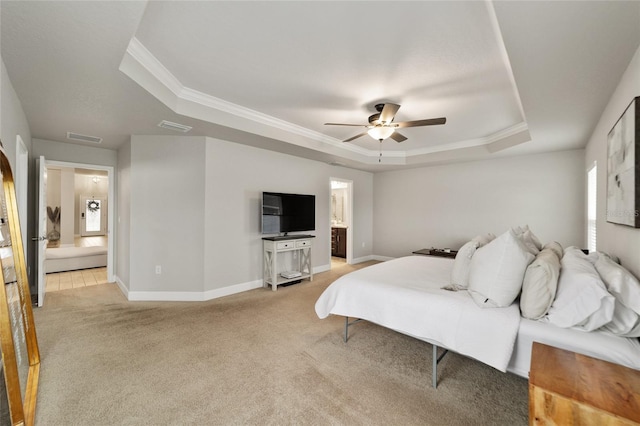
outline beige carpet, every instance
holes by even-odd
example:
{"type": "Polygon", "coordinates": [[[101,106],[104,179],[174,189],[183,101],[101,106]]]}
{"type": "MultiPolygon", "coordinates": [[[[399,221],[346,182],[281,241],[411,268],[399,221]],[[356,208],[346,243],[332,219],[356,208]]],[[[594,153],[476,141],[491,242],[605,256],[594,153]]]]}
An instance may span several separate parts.
{"type": "Polygon", "coordinates": [[[314,281],[281,288],[276,292],[259,289],[203,303],[151,302],[128,302],[113,283],[46,294],[45,306],[34,311],[41,356],[41,376],[36,413],[36,425],[145,425],[220,424],[453,425],[525,425],[527,421],[527,381],[450,352],[440,365],[438,390],[431,388],[431,345],[363,321],[353,327],[348,344],[342,343],[343,317],[317,318],[313,306],[320,293],[338,276],[355,268],[347,265],[315,276],[314,281]]]}

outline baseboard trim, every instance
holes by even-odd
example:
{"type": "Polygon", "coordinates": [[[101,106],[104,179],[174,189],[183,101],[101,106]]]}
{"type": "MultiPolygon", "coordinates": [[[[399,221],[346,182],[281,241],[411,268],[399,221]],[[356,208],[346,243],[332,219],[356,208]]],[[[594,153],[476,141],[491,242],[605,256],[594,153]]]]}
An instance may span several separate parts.
{"type": "Polygon", "coordinates": [[[116,278],[119,287],[125,296],[130,301],[177,301],[186,302],[190,301],[197,302],[206,301],[259,288],[263,287],[263,281],[259,280],[201,292],[186,292],[164,291],[128,291],[122,282],[116,278]]]}
{"type": "Polygon", "coordinates": [[[323,272],[329,271],[331,269],[331,265],[329,264],[325,265],[324,265],[313,267],[313,273],[316,274],[323,272]]]}
{"type": "Polygon", "coordinates": [[[263,287],[263,281],[261,278],[260,280],[250,281],[252,282],[243,283],[221,288],[219,289],[209,290],[203,293],[205,300],[210,300],[255,289],[263,287]]]}
{"type": "MultiPolygon", "coordinates": [[[[261,279],[220,288],[199,292],[154,291],[130,291],[120,278],[116,274],[115,281],[118,287],[127,300],[132,301],[207,301],[263,287],[263,280],[261,279]]],[[[379,256],[375,255],[369,255],[362,257],[352,259],[352,264],[356,264],[373,260],[381,261],[385,261],[393,259],[392,257],[379,256]]],[[[314,274],[325,272],[331,270],[331,265],[327,264],[314,267],[313,270],[314,274]]]]}
{"type": "Polygon", "coordinates": [[[387,261],[395,259],[394,257],[381,256],[377,255],[373,255],[372,258],[372,260],[383,261],[387,261]]]}
{"type": "Polygon", "coordinates": [[[128,293],[129,293],[128,289],[120,278],[116,275],[114,275],[115,282],[119,289],[125,297],[128,301],[129,300],[128,293]]]}

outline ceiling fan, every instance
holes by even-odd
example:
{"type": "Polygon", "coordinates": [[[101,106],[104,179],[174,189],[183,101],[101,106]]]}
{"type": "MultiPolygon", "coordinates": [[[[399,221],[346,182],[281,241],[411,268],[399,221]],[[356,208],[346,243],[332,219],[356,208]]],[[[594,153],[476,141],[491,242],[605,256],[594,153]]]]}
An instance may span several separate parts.
{"type": "Polygon", "coordinates": [[[380,141],[390,137],[397,142],[402,142],[408,139],[395,130],[399,128],[414,127],[446,124],[446,117],[439,118],[400,122],[392,122],[401,105],[389,103],[383,104],[375,104],[375,108],[378,112],[370,116],[368,120],[370,124],[325,123],[325,125],[329,125],[366,127],[368,130],[350,138],[344,140],[343,142],[349,142],[368,134],[373,138],[380,141]]]}

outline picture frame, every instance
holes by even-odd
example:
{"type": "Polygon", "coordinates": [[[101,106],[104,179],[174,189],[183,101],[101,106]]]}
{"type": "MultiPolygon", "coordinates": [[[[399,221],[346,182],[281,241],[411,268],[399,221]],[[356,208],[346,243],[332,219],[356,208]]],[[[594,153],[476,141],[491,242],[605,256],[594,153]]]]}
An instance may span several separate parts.
{"type": "Polygon", "coordinates": [[[606,218],[607,222],[640,228],[640,96],[633,99],[612,128],[607,137],[607,203],[606,218]]]}
{"type": "Polygon", "coordinates": [[[35,423],[35,410],[40,368],[40,357],[36,333],[24,251],[19,222],[15,185],[9,161],[0,142],[0,275],[1,282],[0,295],[0,424],[16,426],[24,425],[29,426],[35,423]]]}

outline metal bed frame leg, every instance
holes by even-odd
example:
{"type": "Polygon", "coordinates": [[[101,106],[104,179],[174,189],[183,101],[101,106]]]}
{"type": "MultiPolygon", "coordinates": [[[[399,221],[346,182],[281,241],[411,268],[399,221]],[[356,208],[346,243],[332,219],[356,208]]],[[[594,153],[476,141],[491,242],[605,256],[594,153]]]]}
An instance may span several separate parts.
{"type": "Polygon", "coordinates": [[[347,317],[345,317],[344,338],[344,342],[347,343],[348,337],[348,330],[349,324],[348,322],[349,318],[347,317]]]}
{"type": "MultiPolygon", "coordinates": [[[[448,350],[444,349],[443,353],[438,356],[438,346],[432,345],[433,350],[432,355],[432,385],[435,390],[437,387],[437,366],[448,352],[448,350]]],[[[348,339],[348,330],[350,326],[362,320],[363,319],[356,319],[350,323],[349,321],[349,317],[345,317],[344,336],[344,342],[347,343],[348,339]]]]}
{"type": "Polygon", "coordinates": [[[348,327],[358,322],[362,321],[362,319],[356,319],[350,323],[349,321],[349,317],[345,317],[344,337],[344,342],[347,343],[348,337],[348,327]]]}
{"type": "Polygon", "coordinates": [[[437,366],[443,358],[448,352],[447,348],[444,351],[438,358],[437,354],[438,346],[434,345],[432,345],[433,349],[432,360],[432,385],[435,390],[437,387],[437,366]]]}

